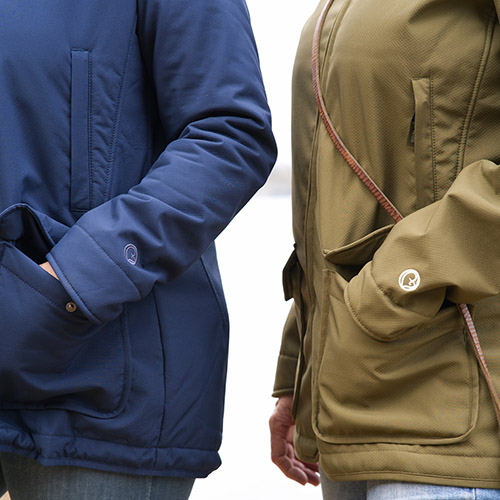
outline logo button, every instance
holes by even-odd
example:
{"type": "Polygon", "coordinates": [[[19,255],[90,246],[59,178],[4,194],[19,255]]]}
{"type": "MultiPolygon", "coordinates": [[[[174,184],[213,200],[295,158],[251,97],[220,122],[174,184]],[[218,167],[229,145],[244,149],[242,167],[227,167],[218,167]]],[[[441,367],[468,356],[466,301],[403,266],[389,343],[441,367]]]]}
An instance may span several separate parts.
{"type": "Polygon", "coordinates": [[[403,271],[399,277],[399,286],[405,291],[414,291],[419,287],[420,283],[420,276],[417,270],[411,269],[403,271]]]}
{"type": "Polygon", "coordinates": [[[138,251],[135,245],[131,244],[127,244],[124,249],[124,252],[126,260],[132,265],[136,265],[136,264],[138,260],[138,251]]]}

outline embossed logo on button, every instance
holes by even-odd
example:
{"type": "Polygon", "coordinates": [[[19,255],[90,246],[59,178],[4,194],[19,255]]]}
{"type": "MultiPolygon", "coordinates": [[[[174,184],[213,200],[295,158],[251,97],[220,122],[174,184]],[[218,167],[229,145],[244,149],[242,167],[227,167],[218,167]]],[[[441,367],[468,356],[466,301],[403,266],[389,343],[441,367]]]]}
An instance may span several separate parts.
{"type": "Polygon", "coordinates": [[[135,245],[131,244],[127,244],[125,247],[124,251],[126,260],[132,265],[136,265],[136,264],[138,260],[138,251],[135,245]]]}
{"type": "Polygon", "coordinates": [[[413,291],[417,289],[420,284],[420,277],[419,272],[413,269],[409,269],[402,272],[399,278],[399,286],[405,291],[413,291]]]}

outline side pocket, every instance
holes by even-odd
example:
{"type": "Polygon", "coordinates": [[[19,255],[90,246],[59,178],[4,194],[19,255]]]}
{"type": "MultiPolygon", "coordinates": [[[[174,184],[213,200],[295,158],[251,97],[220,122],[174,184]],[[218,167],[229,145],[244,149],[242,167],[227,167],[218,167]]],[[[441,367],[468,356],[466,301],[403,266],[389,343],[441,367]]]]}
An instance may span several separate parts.
{"type": "Polygon", "coordinates": [[[67,409],[99,418],[109,418],[119,413],[127,402],[131,381],[131,359],[126,314],[104,325],[92,325],[77,308],[61,283],[38,265],[52,243],[47,227],[54,224],[60,232],[59,224],[45,215],[42,223],[40,217],[26,205],[14,205],[0,215],[0,317],[2,321],[0,332],[0,409],[67,409]]]}
{"type": "Polygon", "coordinates": [[[228,312],[223,290],[222,282],[219,270],[215,245],[213,243],[205,252],[200,259],[201,264],[211,289],[219,311],[222,322],[225,328],[228,328],[229,322],[228,312]]]}
{"type": "Polygon", "coordinates": [[[432,156],[432,106],[431,83],[430,78],[419,78],[412,80],[412,84],[415,107],[414,116],[412,120],[412,124],[413,130],[410,134],[411,140],[415,155],[415,171],[417,198],[417,207],[421,208],[435,201],[434,188],[434,164],[432,156]]]}
{"type": "Polygon", "coordinates": [[[359,263],[360,258],[371,260],[370,253],[375,251],[387,230],[383,228],[337,251],[325,253],[327,261],[338,260],[341,255],[342,264],[330,265],[324,272],[324,279],[318,357],[315,370],[315,391],[313,395],[313,424],[318,437],[325,442],[343,444],[376,442],[431,445],[454,443],[465,440],[475,426],[478,413],[478,374],[475,359],[469,348],[458,311],[455,307],[444,308],[431,320],[421,327],[409,330],[395,340],[384,342],[369,336],[357,325],[345,303],[344,292],[349,279],[342,276],[346,265],[359,263]]]}
{"type": "Polygon", "coordinates": [[[91,75],[90,54],[88,50],[80,49],[71,49],[71,56],[71,138],[70,203],[71,210],[79,212],[89,210],[91,203],[90,183],[91,173],[89,146],[90,122],[91,75]]]}

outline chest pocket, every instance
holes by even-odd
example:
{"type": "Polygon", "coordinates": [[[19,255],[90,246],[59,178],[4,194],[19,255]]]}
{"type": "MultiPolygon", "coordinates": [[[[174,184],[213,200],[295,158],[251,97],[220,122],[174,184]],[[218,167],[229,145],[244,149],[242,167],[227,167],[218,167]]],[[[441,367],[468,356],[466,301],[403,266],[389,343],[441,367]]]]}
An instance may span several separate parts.
{"type": "Polygon", "coordinates": [[[435,164],[433,152],[432,121],[432,87],[430,78],[419,78],[412,80],[415,110],[410,130],[409,139],[409,143],[413,148],[415,155],[415,171],[417,194],[417,207],[421,208],[435,201],[436,197],[435,176],[435,164]]]}
{"type": "Polygon", "coordinates": [[[91,56],[89,51],[84,49],[71,49],[71,111],[70,134],[70,206],[72,211],[79,212],[87,211],[91,206],[91,179],[92,175],[91,168],[90,140],[91,100],[91,56]]]}

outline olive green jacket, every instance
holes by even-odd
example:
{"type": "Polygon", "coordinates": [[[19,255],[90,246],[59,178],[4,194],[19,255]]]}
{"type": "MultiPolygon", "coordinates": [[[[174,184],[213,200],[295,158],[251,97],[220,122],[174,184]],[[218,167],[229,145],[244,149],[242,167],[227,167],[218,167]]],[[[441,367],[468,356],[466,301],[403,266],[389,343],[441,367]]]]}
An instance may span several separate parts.
{"type": "Polygon", "coordinates": [[[295,442],[297,455],[306,462],[319,459],[328,476],[341,480],[390,479],[476,487],[500,488],[500,434],[490,397],[468,341],[456,303],[473,304],[475,323],[494,380],[500,388],[500,167],[500,0],[335,0],[327,16],[320,42],[321,83],[329,114],[344,143],[402,213],[405,218],[395,225],[335,149],[317,112],[311,78],[311,50],[314,27],[326,0],[322,1],[303,30],[294,72],[293,95],[293,225],[296,248],[284,270],[285,296],[295,300],[285,327],[274,396],[294,391],[295,442]]]}

